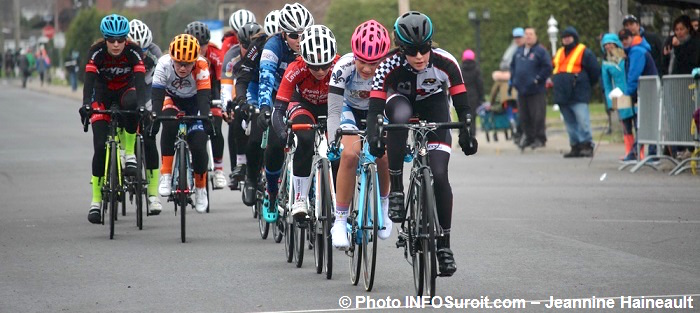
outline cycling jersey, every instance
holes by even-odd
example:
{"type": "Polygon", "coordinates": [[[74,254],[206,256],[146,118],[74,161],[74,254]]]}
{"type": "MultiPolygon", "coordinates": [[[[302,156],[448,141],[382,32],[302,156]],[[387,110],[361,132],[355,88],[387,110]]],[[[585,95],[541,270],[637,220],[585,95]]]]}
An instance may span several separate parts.
{"type": "Polygon", "coordinates": [[[266,106],[271,107],[273,99],[273,93],[277,91],[282,77],[288,65],[295,60],[296,56],[294,51],[288,45],[280,32],[270,37],[267,41],[262,52],[260,62],[259,86],[258,99],[259,106],[266,106]]]}
{"type": "Polygon", "coordinates": [[[154,75],[153,84],[153,89],[165,89],[167,95],[177,98],[190,98],[195,96],[198,90],[207,89],[211,89],[210,73],[207,61],[203,57],[198,57],[191,74],[181,78],[177,76],[174,66],[174,62],[168,53],[159,59],[154,75]]]}
{"type": "Polygon", "coordinates": [[[209,72],[213,75],[212,79],[221,80],[222,58],[222,51],[214,45],[210,43],[207,47],[204,57],[209,63],[209,72]]]}
{"type": "Polygon", "coordinates": [[[152,84],[153,76],[158,59],[162,56],[162,52],[160,48],[155,44],[151,44],[143,53],[144,56],[143,59],[146,71],[145,74],[145,83],[148,85],[152,84]]]}
{"type": "MultiPolygon", "coordinates": [[[[90,50],[89,54],[90,58],[85,68],[85,73],[96,73],[97,84],[104,85],[110,90],[118,90],[128,86],[135,86],[134,73],[145,73],[145,67],[141,57],[140,48],[135,43],[127,42],[122,53],[117,56],[113,56],[108,53],[107,43],[103,41],[94,45],[90,50]]],[[[84,99],[90,99],[92,95],[87,95],[84,99]]]]}
{"type": "Polygon", "coordinates": [[[221,50],[222,52],[226,52],[230,50],[230,48],[238,44],[239,42],[236,34],[235,31],[231,30],[224,33],[222,40],[222,45],[221,50]]]}
{"type": "Polygon", "coordinates": [[[235,75],[239,70],[241,66],[241,50],[239,45],[235,45],[230,48],[226,53],[223,59],[223,65],[221,77],[221,99],[225,106],[226,104],[234,98],[236,94],[234,92],[233,87],[235,79],[235,75]]]}
{"type": "Polygon", "coordinates": [[[366,79],[362,79],[355,67],[355,59],[353,53],[348,53],[340,58],[334,67],[330,82],[329,92],[338,95],[343,96],[343,104],[356,109],[364,110],[368,110],[370,92],[374,83],[372,78],[366,79]]]}
{"type": "MultiPolygon", "coordinates": [[[[297,57],[297,59],[289,65],[280,84],[276,99],[284,102],[289,103],[295,91],[301,96],[302,101],[318,106],[326,106],[328,98],[329,81],[333,71],[329,71],[322,80],[317,80],[309,70],[306,63],[301,57],[297,57]]],[[[334,65],[340,57],[336,55],[333,61],[334,65]]]]}
{"type": "Polygon", "coordinates": [[[258,101],[259,69],[260,61],[263,49],[268,37],[264,33],[259,36],[253,37],[246,53],[242,58],[240,65],[240,70],[235,74],[236,88],[235,94],[238,96],[245,94],[248,103],[257,105],[258,101]]]}

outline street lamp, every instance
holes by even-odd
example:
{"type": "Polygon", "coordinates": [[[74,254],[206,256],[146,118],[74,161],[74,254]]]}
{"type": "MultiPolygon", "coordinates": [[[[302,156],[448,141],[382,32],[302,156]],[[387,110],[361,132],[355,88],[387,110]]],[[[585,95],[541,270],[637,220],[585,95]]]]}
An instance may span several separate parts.
{"type": "Polygon", "coordinates": [[[556,45],[558,37],[558,27],[557,29],[558,22],[554,19],[553,15],[550,15],[550,17],[547,22],[548,27],[547,31],[548,35],[551,45],[552,56],[554,56],[556,52],[556,45]]]}
{"type": "Polygon", "coordinates": [[[667,36],[670,32],[671,28],[670,27],[671,20],[671,16],[669,12],[666,10],[661,13],[661,17],[663,22],[662,31],[662,36],[667,36]]]}
{"type": "Polygon", "coordinates": [[[490,11],[487,9],[484,10],[480,18],[476,9],[470,9],[468,12],[468,19],[475,24],[476,28],[475,27],[476,33],[476,60],[479,64],[480,56],[480,25],[482,21],[486,21],[490,20],[490,11]]]}

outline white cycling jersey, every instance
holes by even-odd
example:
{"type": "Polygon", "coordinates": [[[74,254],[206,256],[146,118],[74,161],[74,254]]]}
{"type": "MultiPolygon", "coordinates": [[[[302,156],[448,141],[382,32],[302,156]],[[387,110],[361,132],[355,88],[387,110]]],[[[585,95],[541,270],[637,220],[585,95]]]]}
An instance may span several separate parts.
{"type": "Polygon", "coordinates": [[[164,88],[169,96],[173,96],[179,98],[188,98],[196,96],[198,90],[203,89],[211,89],[209,66],[207,60],[200,56],[197,60],[191,74],[181,78],[177,76],[174,66],[174,62],[169,54],[165,54],[158,61],[154,75],[153,82],[153,88],[164,88]]]}

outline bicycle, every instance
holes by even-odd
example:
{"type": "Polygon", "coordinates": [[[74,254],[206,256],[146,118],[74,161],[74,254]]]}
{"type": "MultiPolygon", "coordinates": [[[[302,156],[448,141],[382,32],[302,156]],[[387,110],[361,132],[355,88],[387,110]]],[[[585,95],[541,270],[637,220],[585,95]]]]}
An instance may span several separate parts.
{"type": "Polygon", "coordinates": [[[381,135],[384,130],[388,131],[409,129],[412,134],[412,143],[407,152],[405,161],[412,162],[409,187],[405,205],[407,215],[399,230],[397,248],[404,248],[404,256],[413,268],[414,286],[418,296],[425,294],[429,296],[435,296],[437,272],[436,239],[446,236],[438,221],[432,177],[432,172],[429,166],[429,156],[428,135],[438,129],[463,129],[469,136],[469,127],[471,123],[471,118],[469,114],[464,122],[429,122],[422,120],[412,119],[406,124],[394,124],[384,125],[383,117],[379,115],[378,131],[381,135]]]}
{"type": "MultiPolygon", "coordinates": [[[[106,110],[96,109],[90,109],[91,114],[105,114],[110,116],[110,120],[108,124],[108,137],[105,143],[106,149],[104,180],[101,191],[102,193],[102,206],[101,222],[104,226],[104,219],[106,214],[109,213],[109,238],[114,239],[114,226],[117,218],[119,202],[122,202],[124,207],[125,197],[125,190],[123,184],[121,158],[119,157],[120,145],[117,134],[119,125],[118,118],[127,114],[138,114],[138,111],[132,110],[121,110],[117,102],[111,104],[110,108],[106,110]]],[[[88,132],[89,119],[83,120],[83,128],[84,132],[88,132]]]]}
{"type": "Polygon", "coordinates": [[[140,122],[136,133],[135,150],[135,154],[137,162],[136,176],[124,175],[124,182],[125,188],[128,194],[129,202],[134,203],[135,201],[136,209],[136,220],[137,226],[141,231],[143,228],[143,214],[144,202],[146,210],[146,216],[150,216],[147,189],[148,182],[146,178],[148,174],[145,166],[145,145],[143,139],[142,130],[146,128],[140,122]]]}
{"type": "Polygon", "coordinates": [[[211,123],[211,116],[189,116],[181,111],[174,116],[159,116],[154,118],[154,122],[167,121],[177,121],[179,122],[176,140],[174,145],[175,149],[175,154],[173,158],[173,169],[171,185],[173,190],[168,197],[168,202],[174,202],[175,214],[180,207],[181,237],[182,244],[186,241],[186,208],[188,204],[194,206],[191,196],[194,191],[194,173],[191,164],[189,146],[186,139],[188,130],[188,122],[194,122],[199,121],[211,123]]]}
{"type": "Polygon", "coordinates": [[[343,135],[358,135],[363,142],[356,173],[356,191],[350,204],[347,226],[351,244],[345,253],[351,258],[350,267],[352,284],[357,286],[362,269],[364,287],[366,291],[372,291],[376,268],[376,260],[378,231],[384,228],[383,216],[379,212],[381,207],[379,182],[377,171],[376,158],[369,153],[369,146],[365,140],[365,130],[348,130],[338,129],[335,147],[340,147],[339,143],[343,135]]]}

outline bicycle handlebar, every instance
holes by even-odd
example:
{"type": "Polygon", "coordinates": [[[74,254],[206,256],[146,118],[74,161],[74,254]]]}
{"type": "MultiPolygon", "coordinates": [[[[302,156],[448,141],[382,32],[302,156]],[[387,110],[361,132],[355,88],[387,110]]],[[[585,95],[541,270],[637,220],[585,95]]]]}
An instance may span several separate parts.
{"type": "Polygon", "coordinates": [[[158,116],[153,120],[156,121],[172,120],[189,121],[198,121],[196,120],[206,121],[210,120],[210,116],[194,116],[182,115],[180,116],[177,115],[173,116],[158,116]]]}

